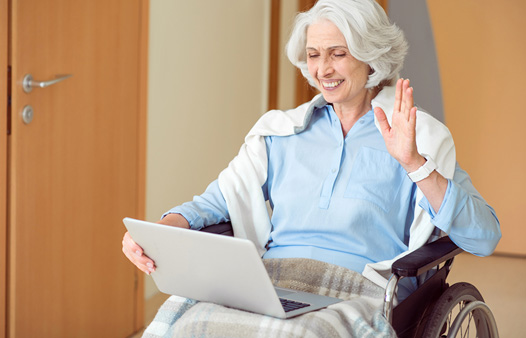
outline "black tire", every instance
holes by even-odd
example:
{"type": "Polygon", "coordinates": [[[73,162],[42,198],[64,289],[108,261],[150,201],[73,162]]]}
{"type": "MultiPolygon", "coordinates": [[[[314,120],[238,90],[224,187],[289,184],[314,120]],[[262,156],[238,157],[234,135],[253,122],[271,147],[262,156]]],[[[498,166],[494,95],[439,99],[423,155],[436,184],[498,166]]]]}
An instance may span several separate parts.
{"type": "MultiPolygon", "coordinates": [[[[473,301],[485,301],[479,291],[472,285],[468,283],[457,283],[448,288],[440,297],[435,304],[430,314],[423,336],[427,338],[449,337],[449,329],[456,316],[465,305],[473,301]]],[[[474,331],[484,330],[485,334],[481,336],[488,336],[488,332],[480,322],[485,323],[485,318],[474,312],[474,325],[478,328],[474,331]]]]}

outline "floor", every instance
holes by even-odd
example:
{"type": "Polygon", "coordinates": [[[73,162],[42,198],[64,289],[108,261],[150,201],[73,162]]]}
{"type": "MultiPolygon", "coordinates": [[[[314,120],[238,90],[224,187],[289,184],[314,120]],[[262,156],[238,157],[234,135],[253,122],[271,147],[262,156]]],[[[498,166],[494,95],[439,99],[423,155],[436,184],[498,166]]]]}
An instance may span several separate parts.
{"type": "MultiPolygon", "coordinates": [[[[464,253],[456,257],[448,282],[452,284],[459,282],[467,282],[476,286],[483,296],[486,303],[491,309],[496,319],[500,336],[507,338],[518,338],[526,336],[526,322],[524,318],[526,309],[526,257],[511,257],[495,255],[483,258],[464,253]]],[[[145,320],[148,324],[153,318],[157,310],[168,296],[159,293],[146,301],[145,312],[145,320]]],[[[129,338],[141,338],[141,332],[129,338]]]]}

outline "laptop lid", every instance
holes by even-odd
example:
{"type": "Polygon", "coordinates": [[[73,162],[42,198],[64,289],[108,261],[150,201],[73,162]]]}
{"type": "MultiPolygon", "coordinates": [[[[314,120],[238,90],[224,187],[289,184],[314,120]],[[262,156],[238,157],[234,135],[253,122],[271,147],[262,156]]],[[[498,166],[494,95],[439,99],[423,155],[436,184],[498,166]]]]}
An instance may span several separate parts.
{"type": "Polygon", "coordinates": [[[156,264],[156,271],[150,274],[161,292],[213,303],[280,318],[286,318],[321,308],[340,301],[339,299],[288,290],[279,289],[280,295],[302,302],[302,294],[311,305],[305,308],[285,313],[275,289],[254,244],[249,240],[178,228],[129,218],[122,220],[133,239],[156,264]]]}

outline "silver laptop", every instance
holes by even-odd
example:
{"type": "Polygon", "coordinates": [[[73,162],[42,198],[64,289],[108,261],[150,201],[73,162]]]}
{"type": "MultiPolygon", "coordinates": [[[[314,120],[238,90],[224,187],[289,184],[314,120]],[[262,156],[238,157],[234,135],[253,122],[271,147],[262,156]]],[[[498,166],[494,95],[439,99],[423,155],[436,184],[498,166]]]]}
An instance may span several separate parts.
{"type": "Polygon", "coordinates": [[[280,318],[289,318],[343,301],[340,299],[274,287],[254,244],[248,240],[167,226],[133,219],[125,218],[123,222],[134,240],[156,264],[156,271],[151,274],[160,292],[218,304],[238,309],[280,318]]]}

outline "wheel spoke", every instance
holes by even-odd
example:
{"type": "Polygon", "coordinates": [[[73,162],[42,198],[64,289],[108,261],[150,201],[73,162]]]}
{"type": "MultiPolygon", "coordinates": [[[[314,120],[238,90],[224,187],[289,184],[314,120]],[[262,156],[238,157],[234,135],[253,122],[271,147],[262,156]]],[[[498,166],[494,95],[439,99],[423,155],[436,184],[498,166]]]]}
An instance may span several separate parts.
{"type": "Polygon", "coordinates": [[[449,333],[452,323],[452,313],[450,312],[447,316],[447,333],[449,333]]]}

